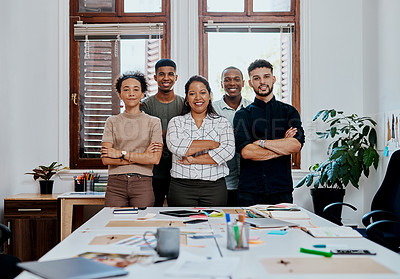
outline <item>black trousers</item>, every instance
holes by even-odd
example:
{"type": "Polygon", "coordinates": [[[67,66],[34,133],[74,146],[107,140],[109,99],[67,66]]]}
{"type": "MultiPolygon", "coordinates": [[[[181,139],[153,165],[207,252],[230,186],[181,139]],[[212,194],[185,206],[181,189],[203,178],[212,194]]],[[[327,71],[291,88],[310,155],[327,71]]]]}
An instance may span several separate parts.
{"type": "Polygon", "coordinates": [[[164,201],[167,196],[169,189],[171,178],[172,177],[160,178],[154,178],[153,176],[152,183],[155,200],[154,207],[163,207],[164,201]]]}
{"type": "Polygon", "coordinates": [[[219,206],[226,206],[227,200],[227,191],[226,187],[225,178],[222,178],[215,181],[211,181],[190,179],[185,179],[171,178],[170,188],[168,195],[168,206],[183,207],[195,207],[202,206],[206,207],[219,206]]]}
{"type": "Polygon", "coordinates": [[[272,194],[266,195],[268,194],[258,193],[252,193],[239,191],[238,194],[238,202],[239,206],[250,206],[258,204],[270,204],[289,203],[293,203],[293,201],[292,192],[285,192],[272,194]]]}

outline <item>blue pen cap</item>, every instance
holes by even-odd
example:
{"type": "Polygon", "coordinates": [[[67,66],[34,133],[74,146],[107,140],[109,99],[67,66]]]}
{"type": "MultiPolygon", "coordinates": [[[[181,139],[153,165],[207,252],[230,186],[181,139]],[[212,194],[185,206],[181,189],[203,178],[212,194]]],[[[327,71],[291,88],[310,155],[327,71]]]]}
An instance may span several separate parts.
{"type": "Polygon", "coordinates": [[[225,213],[226,221],[228,224],[230,221],[230,214],[229,213],[225,213]]]}

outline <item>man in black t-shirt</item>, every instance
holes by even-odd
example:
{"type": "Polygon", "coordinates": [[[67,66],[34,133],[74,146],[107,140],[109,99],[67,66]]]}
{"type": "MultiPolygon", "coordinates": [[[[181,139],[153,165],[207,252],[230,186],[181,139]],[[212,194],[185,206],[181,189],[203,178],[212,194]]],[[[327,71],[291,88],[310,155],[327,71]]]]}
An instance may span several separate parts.
{"type": "Polygon", "coordinates": [[[276,79],[273,75],[273,66],[266,60],[258,59],[248,66],[249,83],[256,95],[254,103],[236,112],[234,120],[236,150],[242,154],[240,176],[238,190],[238,202],[240,206],[248,206],[256,204],[275,204],[284,202],[292,203],[293,183],[291,173],[291,154],[299,152],[304,144],[305,138],[299,114],[293,106],[277,101],[272,93],[276,79]]]}

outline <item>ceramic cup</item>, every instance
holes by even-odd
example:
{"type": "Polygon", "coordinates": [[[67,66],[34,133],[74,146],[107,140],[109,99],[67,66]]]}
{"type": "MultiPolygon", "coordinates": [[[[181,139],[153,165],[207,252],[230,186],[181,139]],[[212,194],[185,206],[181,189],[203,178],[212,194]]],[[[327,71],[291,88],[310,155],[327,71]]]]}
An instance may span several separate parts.
{"type": "Polygon", "coordinates": [[[160,257],[177,258],[179,254],[180,242],[180,232],[179,228],[173,227],[165,227],[161,228],[158,228],[156,233],[150,232],[151,231],[146,231],[143,236],[144,241],[157,252],[160,257]],[[147,242],[146,237],[147,234],[153,234],[157,240],[157,244],[156,249],[147,242]]]}

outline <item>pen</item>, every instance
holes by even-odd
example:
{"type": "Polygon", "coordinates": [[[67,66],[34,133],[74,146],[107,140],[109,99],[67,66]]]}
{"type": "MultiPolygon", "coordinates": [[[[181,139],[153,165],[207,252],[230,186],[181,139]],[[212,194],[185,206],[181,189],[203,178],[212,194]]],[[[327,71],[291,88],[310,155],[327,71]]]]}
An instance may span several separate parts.
{"type": "Polygon", "coordinates": [[[305,253],[319,255],[327,257],[332,257],[332,252],[327,252],[315,250],[308,249],[302,248],[300,248],[300,252],[305,253]]]}
{"type": "Polygon", "coordinates": [[[227,225],[230,221],[230,214],[228,213],[225,214],[226,221],[227,225]]]}

